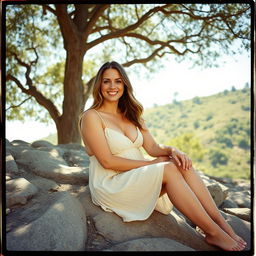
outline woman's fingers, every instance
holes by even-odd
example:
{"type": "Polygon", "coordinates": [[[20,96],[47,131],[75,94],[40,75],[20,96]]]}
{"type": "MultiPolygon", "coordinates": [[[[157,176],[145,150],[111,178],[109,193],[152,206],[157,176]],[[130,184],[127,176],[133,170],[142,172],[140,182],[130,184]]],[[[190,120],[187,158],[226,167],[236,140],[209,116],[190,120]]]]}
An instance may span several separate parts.
{"type": "Polygon", "coordinates": [[[191,169],[192,165],[192,163],[191,159],[184,154],[183,153],[180,157],[182,163],[182,167],[184,170],[188,170],[191,169]]]}
{"type": "Polygon", "coordinates": [[[181,166],[181,163],[177,156],[175,156],[177,155],[173,156],[173,158],[176,162],[178,165],[179,166],[181,166]]]}
{"type": "Polygon", "coordinates": [[[178,166],[184,170],[190,170],[192,167],[192,162],[190,158],[185,154],[181,152],[177,152],[172,156],[178,166]]]}

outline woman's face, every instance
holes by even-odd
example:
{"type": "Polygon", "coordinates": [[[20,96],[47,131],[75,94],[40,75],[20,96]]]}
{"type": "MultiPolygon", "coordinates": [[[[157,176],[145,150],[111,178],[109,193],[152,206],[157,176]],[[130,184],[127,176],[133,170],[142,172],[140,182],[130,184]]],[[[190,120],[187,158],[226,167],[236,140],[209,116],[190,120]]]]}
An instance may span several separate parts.
{"type": "Polygon", "coordinates": [[[124,89],[124,84],[120,74],[119,73],[116,69],[109,68],[111,69],[107,69],[103,72],[101,86],[101,92],[104,98],[104,100],[111,101],[118,101],[121,97],[123,95],[124,89]]]}

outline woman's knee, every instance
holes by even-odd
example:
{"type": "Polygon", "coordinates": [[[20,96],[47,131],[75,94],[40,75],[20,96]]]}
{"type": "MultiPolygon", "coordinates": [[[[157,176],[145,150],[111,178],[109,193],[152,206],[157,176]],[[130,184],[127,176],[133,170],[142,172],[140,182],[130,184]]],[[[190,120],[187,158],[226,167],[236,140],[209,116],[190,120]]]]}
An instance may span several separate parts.
{"type": "Polygon", "coordinates": [[[181,175],[178,169],[174,163],[170,162],[171,163],[166,163],[164,167],[163,178],[163,184],[166,184],[168,180],[169,180],[174,176],[176,175],[174,174],[181,176],[181,175]]]}

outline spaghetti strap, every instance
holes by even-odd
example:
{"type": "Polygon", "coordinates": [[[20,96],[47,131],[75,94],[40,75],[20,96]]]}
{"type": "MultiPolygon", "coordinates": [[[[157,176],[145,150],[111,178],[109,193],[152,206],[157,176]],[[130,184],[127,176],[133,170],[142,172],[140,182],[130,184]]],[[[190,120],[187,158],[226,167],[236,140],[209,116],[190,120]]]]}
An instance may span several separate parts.
{"type": "Polygon", "coordinates": [[[100,114],[96,109],[92,109],[94,110],[95,110],[95,111],[98,115],[102,121],[106,129],[107,126],[106,123],[103,118],[100,114]]]}

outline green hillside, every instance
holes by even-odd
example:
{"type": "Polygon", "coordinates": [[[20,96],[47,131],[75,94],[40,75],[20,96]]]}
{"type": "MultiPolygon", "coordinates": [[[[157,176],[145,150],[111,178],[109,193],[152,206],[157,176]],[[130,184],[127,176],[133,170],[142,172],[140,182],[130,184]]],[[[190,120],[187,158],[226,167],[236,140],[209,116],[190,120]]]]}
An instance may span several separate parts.
{"type": "Polygon", "coordinates": [[[195,167],[211,175],[235,178],[250,179],[250,89],[245,88],[242,90],[235,90],[227,91],[214,95],[206,97],[196,97],[190,100],[178,102],[176,101],[171,104],[156,107],[146,110],[144,115],[147,125],[151,132],[159,143],[175,146],[187,153],[193,160],[195,167]]]}
{"type": "MultiPolygon", "coordinates": [[[[144,118],[151,133],[155,138],[158,143],[175,146],[188,154],[191,158],[196,168],[210,175],[235,178],[250,179],[250,89],[236,90],[234,89],[230,91],[225,91],[218,94],[206,97],[196,97],[190,100],[182,101],[179,102],[175,101],[171,104],[156,107],[144,110],[144,118]]],[[[56,134],[52,134],[43,139],[51,142],[57,144],[56,134]]]]}

